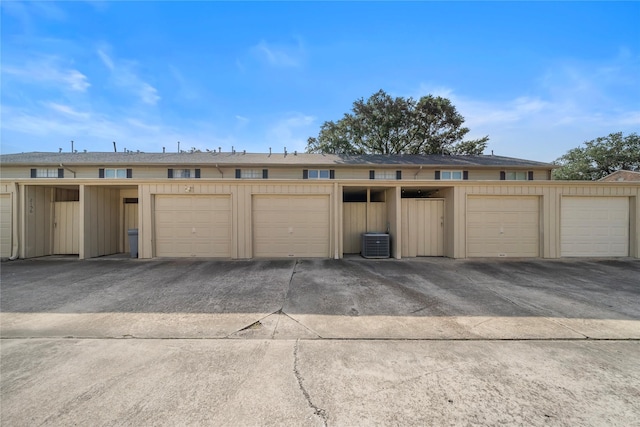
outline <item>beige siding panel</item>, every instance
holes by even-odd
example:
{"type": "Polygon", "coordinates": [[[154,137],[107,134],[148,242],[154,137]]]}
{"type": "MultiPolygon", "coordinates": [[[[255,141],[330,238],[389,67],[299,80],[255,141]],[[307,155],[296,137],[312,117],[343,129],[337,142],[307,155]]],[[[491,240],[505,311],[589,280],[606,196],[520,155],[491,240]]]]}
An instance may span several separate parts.
{"type": "Polygon", "coordinates": [[[155,252],[157,257],[231,257],[231,198],[227,195],[199,195],[195,196],[175,195],[156,195],[155,200],[155,252]]]}
{"type": "Polygon", "coordinates": [[[430,256],[444,256],[444,200],[414,199],[402,199],[402,257],[430,256]]]}
{"type": "Polygon", "coordinates": [[[118,189],[100,186],[85,186],[84,191],[84,199],[80,209],[85,209],[81,216],[84,215],[84,250],[83,257],[88,258],[114,254],[118,252],[118,248],[120,224],[119,218],[121,201],[118,189]]]}
{"type": "Polygon", "coordinates": [[[270,168],[268,174],[268,179],[290,179],[294,180],[303,178],[303,168],[293,168],[289,169],[283,168],[270,168]]]}
{"type": "Polygon", "coordinates": [[[374,233],[387,233],[387,210],[386,203],[380,202],[372,202],[368,204],[367,227],[367,232],[374,233]]]}
{"type": "Polygon", "coordinates": [[[80,233],[79,226],[79,219],[80,203],[74,201],[70,202],[54,202],[53,245],[53,254],[79,254],[79,237],[80,233]]]}
{"type": "Polygon", "coordinates": [[[11,194],[0,194],[0,257],[4,258],[12,256],[12,204],[11,194]]]}
{"type": "Polygon", "coordinates": [[[25,179],[30,178],[30,168],[21,166],[15,167],[17,166],[11,166],[4,164],[0,168],[0,179],[4,180],[15,179],[25,179]]]}
{"type": "Polygon", "coordinates": [[[561,257],[592,257],[629,256],[629,197],[563,197],[561,201],[561,257]]]}
{"type": "Polygon", "coordinates": [[[456,240],[455,228],[456,224],[456,218],[454,215],[455,210],[454,201],[454,189],[449,188],[441,191],[440,193],[444,199],[444,244],[443,242],[445,256],[455,258],[456,240]]]}
{"type": "Polygon", "coordinates": [[[36,186],[26,186],[24,194],[25,201],[24,205],[26,211],[24,215],[25,220],[24,227],[24,247],[22,248],[21,257],[26,258],[36,257],[50,255],[51,251],[52,201],[52,189],[36,186]]]}
{"type": "Polygon", "coordinates": [[[347,254],[356,254],[361,252],[361,235],[367,231],[366,222],[367,214],[366,216],[367,203],[363,202],[359,203],[354,202],[343,203],[343,252],[347,254]]]}
{"type": "Polygon", "coordinates": [[[539,245],[539,198],[535,196],[469,196],[467,200],[467,257],[538,257],[540,252],[539,245]]]}
{"type": "Polygon", "coordinates": [[[491,170],[481,169],[477,169],[475,170],[469,170],[469,180],[473,181],[474,180],[500,180],[500,171],[495,169],[491,170]]]}
{"type": "Polygon", "coordinates": [[[330,200],[328,195],[254,195],[252,200],[253,224],[253,257],[330,257],[330,200]]]}
{"type": "Polygon", "coordinates": [[[386,190],[386,194],[387,216],[389,224],[389,231],[391,247],[391,256],[397,259],[401,259],[402,235],[401,224],[402,220],[401,209],[401,194],[400,187],[396,187],[394,188],[390,188],[386,190]]]}
{"type": "MultiPolygon", "coordinates": [[[[346,179],[350,179],[367,180],[369,179],[369,169],[356,169],[346,168],[344,169],[336,169],[335,175],[337,180],[338,179],[342,180],[346,179]]],[[[370,169],[375,169],[374,167],[370,169]]]]}

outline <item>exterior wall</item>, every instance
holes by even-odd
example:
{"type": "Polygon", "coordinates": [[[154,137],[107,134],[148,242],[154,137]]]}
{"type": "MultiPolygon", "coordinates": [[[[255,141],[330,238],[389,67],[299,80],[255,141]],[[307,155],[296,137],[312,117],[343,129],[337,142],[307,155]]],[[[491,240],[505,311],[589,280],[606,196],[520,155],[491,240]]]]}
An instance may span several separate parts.
{"type": "Polygon", "coordinates": [[[80,195],[80,225],[82,232],[82,237],[80,241],[80,258],[82,259],[114,254],[118,252],[119,232],[119,206],[120,198],[118,189],[101,186],[88,186],[81,186],[80,195]]]}
{"type": "Polygon", "coordinates": [[[50,255],[52,247],[52,212],[53,188],[34,186],[30,185],[25,187],[22,196],[21,204],[24,214],[24,219],[21,240],[22,244],[20,258],[29,258],[50,255]]]}
{"type": "MultiPolygon", "coordinates": [[[[449,258],[466,258],[467,197],[472,195],[535,196],[540,197],[540,256],[546,258],[557,258],[561,257],[560,222],[563,197],[572,196],[607,197],[629,197],[629,256],[640,259],[640,184],[628,182],[499,181],[400,181],[344,180],[234,180],[189,179],[183,180],[138,180],[134,171],[134,179],[122,180],[97,179],[72,181],[78,189],[60,187],[61,179],[26,179],[15,182],[7,180],[0,183],[0,193],[11,194],[13,215],[12,224],[12,248],[23,258],[51,255],[53,246],[53,202],[80,200],[80,258],[89,258],[123,251],[125,246],[123,198],[138,198],[139,257],[153,258],[153,204],[155,194],[225,194],[231,196],[232,212],[232,258],[252,258],[252,195],[257,194],[327,194],[330,199],[330,254],[342,258],[344,241],[342,194],[346,184],[351,187],[383,189],[385,202],[370,203],[371,212],[367,225],[369,231],[386,231],[388,223],[392,244],[392,255],[398,259],[401,255],[401,191],[403,187],[439,190],[433,197],[444,198],[444,254],[449,258]]],[[[71,183],[65,178],[65,186],[71,183]]]]}
{"type": "Polygon", "coordinates": [[[2,242],[9,246],[5,254],[4,250],[0,255],[0,257],[7,257],[17,256],[17,243],[19,239],[18,233],[19,229],[19,206],[18,195],[15,183],[11,182],[0,182],[0,194],[4,197],[8,197],[9,200],[4,201],[9,209],[9,212],[3,211],[2,215],[10,215],[5,221],[9,222],[7,231],[8,235],[2,235],[2,242]]]}
{"type": "MultiPolygon", "coordinates": [[[[468,195],[541,196],[541,256],[545,258],[557,258],[561,257],[560,248],[560,221],[562,196],[618,196],[630,198],[630,218],[634,218],[630,223],[630,256],[639,258],[640,234],[637,229],[640,222],[638,214],[639,207],[638,203],[640,192],[640,185],[615,185],[605,186],[592,183],[563,182],[543,183],[509,181],[491,185],[477,182],[470,185],[456,187],[454,193],[454,207],[456,211],[453,216],[447,215],[447,219],[452,219],[454,223],[453,243],[454,247],[453,251],[446,250],[447,255],[456,258],[466,258],[466,203],[468,195]]],[[[451,237],[451,233],[446,233],[447,241],[451,237]]]]}
{"type": "MultiPolygon", "coordinates": [[[[333,195],[334,185],[329,182],[301,183],[260,181],[256,180],[237,180],[233,182],[205,182],[197,180],[182,180],[178,183],[170,182],[160,184],[148,183],[139,185],[139,210],[140,214],[139,235],[139,258],[154,258],[153,226],[154,196],[158,194],[215,194],[231,196],[232,240],[231,257],[238,259],[253,258],[252,219],[252,195],[261,194],[322,194],[333,195]]],[[[337,235],[334,231],[336,226],[336,217],[334,213],[335,197],[330,197],[330,232],[329,238],[330,252],[335,253],[337,235]]]]}
{"type": "Polygon", "coordinates": [[[343,253],[350,254],[359,253],[361,249],[361,243],[360,236],[367,231],[367,202],[348,202],[342,204],[343,208],[343,233],[344,237],[343,244],[343,253]]]}
{"type": "MultiPolygon", "coordinates": [[[[319,167],[297,166],[265,166],[261,165],[249,166],[230,166],[226,165],[217,167],[209,164],[203,166],[191,165],[131,165],[112,165],[76,166],[64,167],[64,178],[49,178],[60,181],[74,179],[99,179],[104,182],[123,181],[107,178],[99,178],[99,168],[105,168],[132,169],[132,178],[126,179],[128,181],[154,179],[168,179],[168,169],[190,169],[193,174],[194,169],[199,168],[201,172],[201,179],[230,179],[235,180],[235,169],[253,169],[257,170],[268,169],[268,179],[303,180],[303,169],[335,169],[335,180],[362,180],[379,181],[369,179],[369,170],[396,172],[397,169],[402,171],[402,181],[435,180],[435,171],[453,171],[468,170],[470,181],[481,180],[500,180],[501,167],[488,168],[436,167],[421,168],[416,166],[383,167],[371,165],[360,167],[353,167],[337,165],[328,165],[319,167]]],[[[36,183],[44,178],[30,178],[30,166],[19,166],[3,165],[0,171],[0,177],[7,180],[12,179],[18,180],[29,179],[36,183]]],[[[525,169],[518,170],[534,170],[534,180],[549,180],[549,169],[525,169]]],[[[185,181],[190,179],[172,178],[178,181],[185,181]]],[[[307,180],[312,182],[317,181],[334,181],[332,180],[307,180]]]]}
{"type": "Polygon", "coordinates": [[[444,253],[446,257],[455,258],[455,232],[456,218],[458,214],[454,201],[457,192],[455,188],[447,188],[439,191],[440,196],[444,198],[444,253]]]}
{"type": "Polygon", "coordinates": [[[402,239],[401,218],[401,187],[397,187],[393,188],[386,189],[386,196],[387,216],[389,224],[389,230],[391,245],[391,256],[397,259],[401,258],[402,239]]]}

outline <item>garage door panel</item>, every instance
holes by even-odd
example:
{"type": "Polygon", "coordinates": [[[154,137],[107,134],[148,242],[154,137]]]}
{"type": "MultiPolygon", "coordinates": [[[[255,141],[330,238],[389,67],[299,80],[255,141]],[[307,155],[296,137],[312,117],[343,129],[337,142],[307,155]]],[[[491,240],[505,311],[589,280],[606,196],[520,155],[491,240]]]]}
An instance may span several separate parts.
{"type": "Polygon", "coordinates": [[[535,196],[470,196],[467,201],[467,257],[494,257],[498,256],[513,257],[538,257],[540,252],[539,237],[539,198],[535,196]]]}
{"type": "Polygon", "coordinates": [[[296,195],[254,195],[253,200],[253,229],[254,257],[329,257],[329,195],[302,196],[296,195]]]}
{"type": "Polygon", "coordinates": [[[187,257],[231,257],[231,205],[229,196],[198,195],[194,196],[180,196],[158,195],[156,199],[155,225],[156,247],[156,256],[187,257]]]}
{"type": "Polygon", "coordinates": [[[625,197],[589,197],[567,196],[562,198],[561,205],[561,256],[576,257],[629,256],[629,199],[625,197]]]}

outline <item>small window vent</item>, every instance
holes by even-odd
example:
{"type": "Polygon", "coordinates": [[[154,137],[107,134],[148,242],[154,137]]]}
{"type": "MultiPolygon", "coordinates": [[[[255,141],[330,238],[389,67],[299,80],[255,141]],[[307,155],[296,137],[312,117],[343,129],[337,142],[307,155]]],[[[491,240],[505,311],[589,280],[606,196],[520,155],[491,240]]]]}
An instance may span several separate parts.
{"type": "Polygon", "coordinates": [[[382,233],[362,233],[362,250],[361,255],[365,258],[390,258],[390,252],[389,235],[382,233]]]}

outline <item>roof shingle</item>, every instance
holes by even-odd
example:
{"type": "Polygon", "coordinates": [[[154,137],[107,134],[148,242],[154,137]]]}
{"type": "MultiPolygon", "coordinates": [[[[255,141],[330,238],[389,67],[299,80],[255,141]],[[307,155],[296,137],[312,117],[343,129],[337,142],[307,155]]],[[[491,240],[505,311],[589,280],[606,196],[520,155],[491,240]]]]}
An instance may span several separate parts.
{"type": "Polygon", "coordinates": [[[17,165],[43,166],[64,164],[69,165],[177,165],[276,166],[360,166],[377,166],[381,167],[390,166],[471,167],[517,167],[554,168],[552,164],[508,157],[489,155],[472,156],[464,155],[351,155],[329,154],[285,153],[204,152],[164,153],[120,152],[96,152],[64,153],[33,152],[29,153],[9,154],[0,155],[0,164],[17,165]]]}

